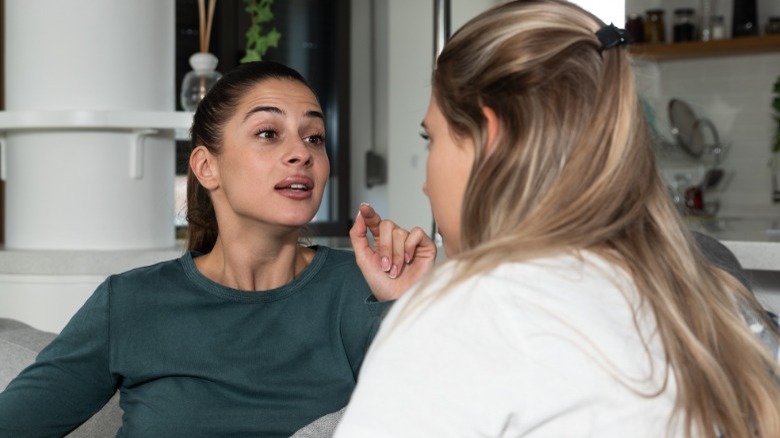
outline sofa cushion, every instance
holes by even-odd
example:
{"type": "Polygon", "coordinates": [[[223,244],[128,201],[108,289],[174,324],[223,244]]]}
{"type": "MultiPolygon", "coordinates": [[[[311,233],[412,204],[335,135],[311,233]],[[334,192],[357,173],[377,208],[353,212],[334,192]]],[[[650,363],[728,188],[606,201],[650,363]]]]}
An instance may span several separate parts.
{"type": "MultiPolygon", "coordinates": [[[[0,318],[0,392],[5,389],[12,379],[34,361],[39,351],[47,345],[56,335],[52,333],[41,331],[15,320],[0,318]]],[[[86,422],[67,436],[71,438],[86,438],[115,436],[118,429],[121,424],[122,412],[118,403],[119,399],[118,392],[102,409],[86,422]]]]}
{"type": "Polygon", "coordinates": [[[27,366],[33,362],[38,352],[50,342],[55,336],[54,334],[37,330],[27,325],[17,321],[8,319],[0,319],[0,365],[0,390],[3,390],[14,377],[27,366]]]}

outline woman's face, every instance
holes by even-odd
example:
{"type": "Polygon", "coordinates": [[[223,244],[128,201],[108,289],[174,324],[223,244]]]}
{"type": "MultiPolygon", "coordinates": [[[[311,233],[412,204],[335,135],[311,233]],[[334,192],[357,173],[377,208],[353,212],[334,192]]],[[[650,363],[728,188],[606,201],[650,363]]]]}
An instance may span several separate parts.
{"type": "MultiPolygon", "coordinates": [[[[254,86],[241,99],[233,116],[224,127],[222,146],[216,160],[219,176],[219,203],[215,201],[215,208],[223,207],[217,214],[220,221],[230,218],[240,223],[257,222],[271,227],[298,228],[308,223],[318,211],[330,169],[325,147],[325,129],[322,111],[316,98],[308,87],[294,80],[280,79],[268,79],[254,86]]],[[[213,200],[217,193],[212,192],[213,200]]]]}
{"type": "Polygon", "coordinates": [[[426,180],[423,186],[423,191],[428,197],[432,207],[433,215],[443,240],[445,253],[449,256],[453,256],[460,251],[461,208],[466,187],[474,160],[474,143],[469,139],[453,138],[448,124],[437,104],[435,97],[431,96],[429,106],[422,124],[428,140],[428,155],[426,169],[426,180]]]}

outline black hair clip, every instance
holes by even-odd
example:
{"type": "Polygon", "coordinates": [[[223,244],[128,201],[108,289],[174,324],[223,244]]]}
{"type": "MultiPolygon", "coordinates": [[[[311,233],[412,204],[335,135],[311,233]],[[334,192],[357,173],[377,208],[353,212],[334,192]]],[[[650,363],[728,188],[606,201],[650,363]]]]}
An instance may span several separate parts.
{"type": "Polygon", "coordinates": [[[598,50],[600,54],[605,50],[609,49],[616,46],[620,46],[629,44],[633,42],[633,40],[629,32],[624,29],[617,28],[613,23],[605,26],[596,32],[596,34],[601,44],[600,48],[598,50]]]}

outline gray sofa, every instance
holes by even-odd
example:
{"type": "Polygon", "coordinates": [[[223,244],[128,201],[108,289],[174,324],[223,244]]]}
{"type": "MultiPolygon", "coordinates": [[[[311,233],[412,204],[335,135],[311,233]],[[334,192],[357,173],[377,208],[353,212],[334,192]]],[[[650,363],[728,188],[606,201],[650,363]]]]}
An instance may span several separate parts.
{"type": "MultiPolygon", "coordinates": [[[[41,331],[15,320],[0,318],[0,392],[5,389],[9,382],[22,370],[33,362],[38,352],[54,338],[55,334],[41,331]]],[[[73,438],[114,437],[121,423],[122,411],[118,406],[118,394],[111,399],[112,400],[90,419],[67,436],[73,438]]]]}

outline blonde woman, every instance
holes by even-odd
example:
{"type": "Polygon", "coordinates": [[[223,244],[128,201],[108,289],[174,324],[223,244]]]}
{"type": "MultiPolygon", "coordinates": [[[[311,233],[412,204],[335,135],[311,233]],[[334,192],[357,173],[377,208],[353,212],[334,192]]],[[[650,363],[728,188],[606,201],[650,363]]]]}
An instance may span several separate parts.
{"type": "MultiPolygon", "coordinates": [[[[758,339],[762,336],[776,342],[779,336],[750,292],[738,280],[704,259],[671,203],[657,170],[628,55],[625,32],[604,23],[571,3],[555,0],[506,2],[474,18],[450,39],[436,63],[430,105],[422,123],[430,146],[425,187],[450,260],[393,306],[367,356],[359,380],[336,436],[617,436],[780,437],[780,394],[777,361],[758,339]],[[754,319],[749,326],[742,313],[754,319]]],[[[386,266],[378,267],[365,247],[366,226],[359,216],[353,234],[358,261],[372,288],[381,287],[386,266]]]]}

